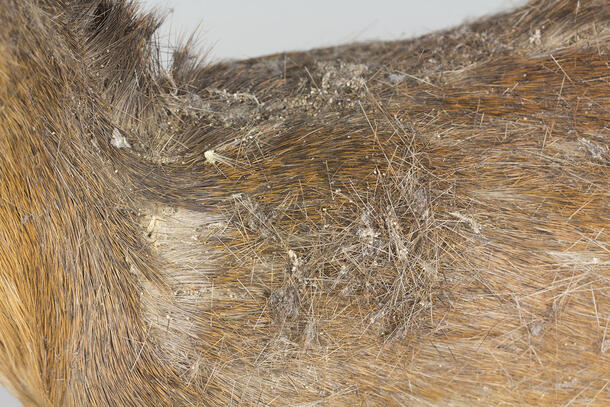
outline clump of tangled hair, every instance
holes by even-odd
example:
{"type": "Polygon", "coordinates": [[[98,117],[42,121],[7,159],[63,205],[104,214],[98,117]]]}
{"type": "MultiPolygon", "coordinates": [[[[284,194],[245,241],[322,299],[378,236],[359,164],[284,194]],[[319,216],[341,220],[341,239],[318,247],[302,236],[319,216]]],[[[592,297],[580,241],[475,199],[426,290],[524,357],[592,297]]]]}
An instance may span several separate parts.
{"type": "Polygon", "coordinates": [[[114,0],[5,0],[0,3],[0,370],[1,382],[27,406],[445,406],[536,405],[602,406],[610,404],[610,46],[610,9],[607,0],[534,0],[516,10],[410,40],[364,43],[215,64],[205,63],[186,46],[175,50],[172,65],[163,65],[154,35],[160,19],[139,10],[135,2],[114,0]]]}

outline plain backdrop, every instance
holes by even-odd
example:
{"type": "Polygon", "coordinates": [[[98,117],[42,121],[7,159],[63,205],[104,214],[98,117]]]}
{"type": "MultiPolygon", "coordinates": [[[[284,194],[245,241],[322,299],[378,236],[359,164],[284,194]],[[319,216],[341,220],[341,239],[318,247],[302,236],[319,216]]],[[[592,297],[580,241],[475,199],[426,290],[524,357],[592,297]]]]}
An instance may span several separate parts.
{"type": "Polygon", "coordinates": [[[160,33],[161,44],[187,38],[197,29],[198,45],[205,51],[209,51],[212,60],[225,59],[240,59],[285,51],[302,50],[351,42],[380,39],[389,40],[406,38],[455,25],[486,15],[509,9],[525,3],[524,0],[334,0],[310,0],[306,1],[264,0],[251,1],[245,0],[143,0],[146,9],[157,9],[168,17],[160,33]]]}
{"type": "MultiPolygon", "coordinates": [[[[524,0],[349,0],[318,0],[298,1],[276,0],[215,0],[143,0],[143,7],[148,10],[156,10],[166,15],[166,20],[160,31],[159,40],[168,52],[170,43],[176,44],[197,31],[197,45],[201,51],[209,53],[208,61],[227,59],[240,59],[284,51],[308,49],[357,41],[401,39],[456,25],[483,16],[510,9],[523,4],[524,0]]],[[[0,407],[19,407],[19,403],[0,387],[0,407]]]]}

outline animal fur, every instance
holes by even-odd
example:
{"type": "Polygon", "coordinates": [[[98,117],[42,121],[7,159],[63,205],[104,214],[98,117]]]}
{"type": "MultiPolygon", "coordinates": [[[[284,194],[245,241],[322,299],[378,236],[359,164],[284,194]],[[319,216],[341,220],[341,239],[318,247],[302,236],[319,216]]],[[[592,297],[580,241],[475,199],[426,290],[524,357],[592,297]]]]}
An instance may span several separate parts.
{"type": "Polygon", "coordinates": [[[3,383],[27,406],[323,406],[539,405],[601,406],[610,404],[610,65],[610,8],[606,0],[535,0],[514,11],[408,41],[365,43],[209,65],[202,62],[185,47],[175,50],[172,67],[163,68],[153,36],[160,20],[139,10],[135,3],[113,0],[5,0],[0,3],[0,367],[3,383]]]}

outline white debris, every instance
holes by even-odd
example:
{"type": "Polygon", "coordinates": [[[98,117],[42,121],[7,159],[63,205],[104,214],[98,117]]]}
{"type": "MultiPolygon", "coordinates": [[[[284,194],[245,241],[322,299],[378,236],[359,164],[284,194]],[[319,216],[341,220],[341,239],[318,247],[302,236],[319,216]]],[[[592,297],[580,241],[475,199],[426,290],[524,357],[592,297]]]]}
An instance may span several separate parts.
{"type": "Polygon", "coordinates": [[[291,266],[291,270],[293,273],[297,272],[299,267],[301,263],[296,253],[292,250],[288,250],[288,254],[291,266]]]}
{"type": "Polygon", "coordinates": [[[460,221],[465,222],[470,224],[473,230],[476,234],[480,234],[481,230],[480,227],[477,222],[473,219],[462,214],[458,212],[450,212],[451,215],[454,216],[460,220],[460,221]]]}
{"type": "Polygon", "coordinates": [[[210,164],[215,164],[217,160],[216,155],[214,150],[206,150],[204,154],[205,160],[210,164]]]}
{"type": "Polygon", "coordinates": [[[608,153],[610,149],[607,145],[599,145],[583,137],[579,141],[582,146],[594,159],[598,160],[602,160],[604,155],[608,153]]]}
{"type": "Polygon", "coordinates": [[[405,79],[406,75],[405,74],[393,73],[391,74],[390,74],[388,78],[389,80],[392,84],[397,84],[401,82],[405,79]]]}
{"type": "Polygon", "coordinates": [[[543,327],[543,326],[542,322],[538,321],[537,321],[533,323],[530,329],[532,335],[534,336],[538,336],[542,333],[543,327]]]}
{"type": "Polygon", "coordinates": [[[238,166],[238,163],[234,160],[218,153],[215,150],[211,149],[204,152],[204,156],[206,163],[213,165],[221,164],[232,167],[238,166]]]}
{"type": "Polygon", "coordinates": [[[541,44],[541,33],[540,29],[536,29],[534,33],[534,34],[529,37],[529,42],[530,44],[539,45],[541,44]]]}
{"type": "Polygon", "coordinates": [[[111,145],[117,148],[131,148],[131,146],[126,138],[120,132],[117,128],[114,128],[112,134],[111,145]]]}

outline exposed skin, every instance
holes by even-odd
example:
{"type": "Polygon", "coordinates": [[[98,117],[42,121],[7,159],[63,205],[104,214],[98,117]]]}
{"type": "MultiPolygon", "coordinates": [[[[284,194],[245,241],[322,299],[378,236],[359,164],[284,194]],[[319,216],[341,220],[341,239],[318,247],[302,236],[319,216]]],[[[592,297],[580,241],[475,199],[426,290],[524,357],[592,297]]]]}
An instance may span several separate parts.
{"type": "Polygon", "coordinates": [[[4,384],[26,406],[116,406],[325,405],[442,406],[537,405],[601,406],[610,404],[610,67],[609,63],[610,11],[607,1],[535,0],[515,11],[412,40],[351,45],[206,66],[185,47],[176,51],[172,68],[161,67],[151,38],[159,22],[130,3],[111,0],[64,1],[4,0],[0,4],[0,369],[4,384]]]}

